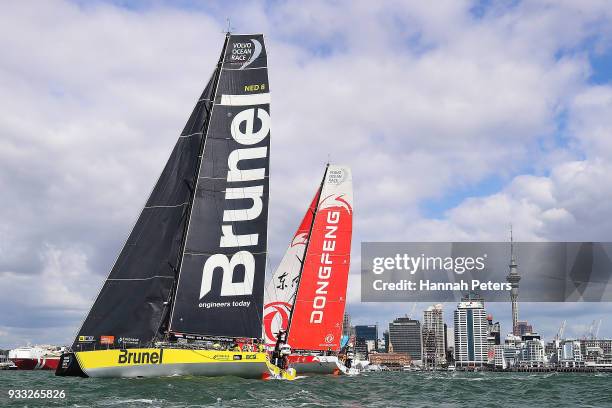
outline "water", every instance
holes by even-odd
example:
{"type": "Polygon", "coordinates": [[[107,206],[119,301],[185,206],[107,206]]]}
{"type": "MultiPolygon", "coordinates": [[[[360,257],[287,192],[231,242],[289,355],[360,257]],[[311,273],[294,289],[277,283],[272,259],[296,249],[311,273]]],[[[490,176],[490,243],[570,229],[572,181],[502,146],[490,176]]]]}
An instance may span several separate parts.
{"type": "Polygon", "coordinates": [[[167,407],[238,407],[242,408],[268,406],[277,407],[324,407],[328,406],[365,407],[456,407],[463,406],[486,407],[612,407],[612,374],[572,373],[397,373],[392,372],[363,374],[355,377],[314,376],[299,379],[293,382],[248,380],[236,378],[171,377],[142,379],[90,379],[55,377],[52,372],[32,371],[0,371],[0,407],[167,407]],[[47,389],[64,390],[67,398],[59,400],[8,400],[8,389],[47,389]]]}

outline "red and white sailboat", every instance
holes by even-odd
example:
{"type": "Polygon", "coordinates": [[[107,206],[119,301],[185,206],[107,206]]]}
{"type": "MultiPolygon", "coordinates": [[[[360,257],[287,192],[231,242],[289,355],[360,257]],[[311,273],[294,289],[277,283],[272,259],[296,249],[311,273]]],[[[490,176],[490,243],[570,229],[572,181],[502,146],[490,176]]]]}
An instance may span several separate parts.
{"type": "Polygon", "coordinates": [[[280,329],[287,333],[286,343],[294,350],[287,357],[289,366],[295,368],[298,373],[353,374],[356,370],[347,368],[339,359],[340,344],[350,262],[353,207],[352,180],[350,169],[346,166],[328,165],[321,184],[278,268],[273,275],[265,291],[264,334],[268,346],[275,346],[280,329]]]}

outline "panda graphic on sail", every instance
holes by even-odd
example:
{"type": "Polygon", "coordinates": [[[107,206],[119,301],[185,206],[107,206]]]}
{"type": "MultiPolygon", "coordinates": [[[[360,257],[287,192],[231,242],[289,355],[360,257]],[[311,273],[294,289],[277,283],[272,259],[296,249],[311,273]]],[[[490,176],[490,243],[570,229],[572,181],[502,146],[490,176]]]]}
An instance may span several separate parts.
{"type": "Polygon", "coordinates": [[[63,376],[106,377],[144,377],[173,375],[238,376],[249,378],[295,378],[295,371],[282,370],[271,364],[260,337],[263,314],[263,296],[267,250],[270,138],[270,100],[266,52],[263,35],[238,35],[227,33],[217,66],[198,101],[140,215],[68,352],[62,356],[55,374],[63,376]]]}
{"type": "Polygon", "coordinates": [[[274,353],[282,353],[287,365],[295,368],[299,373],[346,374],[355,374],[356,370],[349,367],[353,355],[347,348],[341,350],[341,337],[349,270],[352,232],[353,200],[351,170],[346,166],[328,165],[320,186],[279,266],[266,287],[264,307],[264,336],[267,346],[274,348],[274,353]]]}

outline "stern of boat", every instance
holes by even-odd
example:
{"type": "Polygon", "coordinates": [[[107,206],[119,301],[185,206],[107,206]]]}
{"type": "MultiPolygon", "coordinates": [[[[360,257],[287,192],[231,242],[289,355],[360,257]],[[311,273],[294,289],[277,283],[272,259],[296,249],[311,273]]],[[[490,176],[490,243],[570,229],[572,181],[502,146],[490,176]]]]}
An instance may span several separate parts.
{"type": "Polygon", "coordinates": [[[71,352],[64,352],[61,356],[57,367],[55,373],[56,376],[69,376],[88,377],[83,371],[80,365],[75,353],[71,352]]]}

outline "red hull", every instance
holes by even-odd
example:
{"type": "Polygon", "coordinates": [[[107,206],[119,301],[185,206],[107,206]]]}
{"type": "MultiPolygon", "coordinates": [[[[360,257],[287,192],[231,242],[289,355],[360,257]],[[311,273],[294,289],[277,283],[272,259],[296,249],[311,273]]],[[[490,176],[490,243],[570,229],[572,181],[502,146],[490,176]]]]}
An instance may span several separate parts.
{"type": "Polygon", "coordinates": [[[46,358],[36,359],[16,358],[11,360],[17,366],[19,370],[33,370],[37,369],[50,370],[56,370],[59,363],[59,357],[48,357],[46,358]]]}

